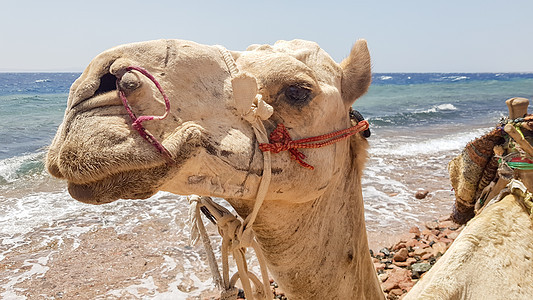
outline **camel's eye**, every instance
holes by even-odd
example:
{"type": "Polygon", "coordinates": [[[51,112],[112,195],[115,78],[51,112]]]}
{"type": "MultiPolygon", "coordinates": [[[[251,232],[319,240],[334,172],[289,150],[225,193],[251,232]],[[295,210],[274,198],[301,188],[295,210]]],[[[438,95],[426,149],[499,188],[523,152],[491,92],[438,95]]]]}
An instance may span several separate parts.
{"type": "Polygon", "coordinates": [[[305,87],[298,86],[294,85],[291,85],[285,89],[284,93],[288,101],[292,104],[305,104],[310,98],[311,94],[311,90],[305,87]]]}

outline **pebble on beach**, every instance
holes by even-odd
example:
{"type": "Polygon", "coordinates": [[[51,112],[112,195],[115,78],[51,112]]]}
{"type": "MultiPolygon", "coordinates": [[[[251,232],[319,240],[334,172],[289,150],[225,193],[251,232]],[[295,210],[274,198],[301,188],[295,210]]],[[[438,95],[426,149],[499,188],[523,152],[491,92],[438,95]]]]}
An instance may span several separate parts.
{"type": "Polygon", "coordinates": [[[420,190],[415,193],[415,198],[420,199],[420,200],[426,198],[429,193],[429,191],[425,190],[420,190]]]}

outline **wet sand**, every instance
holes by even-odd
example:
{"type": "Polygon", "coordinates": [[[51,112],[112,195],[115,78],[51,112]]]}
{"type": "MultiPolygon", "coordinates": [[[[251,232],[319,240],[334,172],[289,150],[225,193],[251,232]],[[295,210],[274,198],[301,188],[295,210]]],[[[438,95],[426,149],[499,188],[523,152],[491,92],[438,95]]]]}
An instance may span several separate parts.
{"type": "MultiPolygon", "coordinates": [[[[25,242],[8,250],[4,245],[0,246],[4,256],[0,263],[0,296],[4,299],[192,299],[215,299],[218,294],[211,283],[211,275],[207,266],[203,264],[205,257],[203,249],[199,246],[182,248],[175,246],[181,243],[174,231],[176,227],[166,220],[148,220],[135,227],[129,233],[118,233],[116,229],[102,225],[92,225],[90,230],[80,235],[76,238],[54,239],[55,229],[53,225],[40,227],[24,236],[25,242]],[[184,263],[183,256],[204,266],[196,269],[193,275],[185,275],[189,271],[184,263]]],[[[392,246],[398,239],[398,235],[385,237],[380,240],[371,240],[371,245],[379,246],[383,245],[392,246]]],[[[376,237],[370,233],[371,239],[376,237]]]]}
{"type": "MultiPolygon", "coordinates": [[[[54,227],[41,227],[24,238],[31,241],[13,249],[6,254],[0,265],[0,294],[2,299],[15,299],[19,298],[36,299],[174,299],[207,299],[212,293],[205,291],[200,294],[196,290],[199,281],[207,282],[211,276],[207,268],[199,268],[195,273],[196,278],[184,277],[185,267],[178,263],[183,256],[190,255],[176,246],[176,241],[168,222],[150,221],[135,227],[131,233],[118,234],[114,228],[98,226],[79,236],[78,240],[66,239],[60,242],[48,239],[47,235],[53,234],[54,227]]],[[[198,248],[198,255],[193,259],[204,260],[203,252],[198,248]]]]}

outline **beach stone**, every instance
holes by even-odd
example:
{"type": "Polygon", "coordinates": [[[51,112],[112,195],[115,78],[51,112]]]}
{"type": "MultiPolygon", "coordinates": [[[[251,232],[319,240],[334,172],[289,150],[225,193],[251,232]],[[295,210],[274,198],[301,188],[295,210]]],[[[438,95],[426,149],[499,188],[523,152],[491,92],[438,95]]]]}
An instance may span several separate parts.
{"type": "Polygon", "coordinates": [[[414,226],[410,228],[409,232],[415,234],[416,237],[419,237],[421,233],[420,229],[416,226],[414,226]]]}
{"type": "Polygon", "coordinates": [[[418,240],[414,239],[412,239],[405,243],[406,248],[413,248],[417,247],[420,242],[418,240]]]}
{"type": "Polygon", "coordinates": [[[420,200],[426,198],[429,193],[429,191],[425,190],[420,190],[415,193],[415,198],[420,200]]]}
{"type": "Polygon", "coordinates": [[[430,246],[427,242],[426,244],[426,241],[419,241],[417,245],[417,247],[422,249],[427,248],[431,247],[430,246]]]}
{"type": "Polygon", "coordinates": [[[420,274],[424,273],[430,270],[431,268],[431,264],[427,263],[416,263],[412,265],[411,266],[411,270],[412,272],[416,272],[420,274]]]}
{"type": "Polygon", "coordinates": [[[439,237],[436,235],[432,234],[427,237],[427,241],[428,243],[432,243],[432,242],[434,243],[438,241],[439,241],[439,237]]]}
{"type": "Polygon", "coordinates": [[[380,253],[383,253],[387,258],[390,254],[390,250],[387,248],[382,248],[380,251],[380,253]]]}
{"type": "Polygon", "coordinates": [[[398,297],[404,294],[403,290],[401,289],[392,289],[391,291],[390,289],[389,295],[395,296],[398,297]]]}
{"type": "Polygon", "coordinates": [[[405,262],[407,261],[401,262],[395,261],[394,260],[393,265],[397,267],[404,268],[409,267],[409,263],[405,262]]]}
{"type": "Polygon", "coordinates": [[[406,246],[406,242],[398,242],[393,248],[394,251],[397,251],[403,248],[404,248],[408,247],[406,246]]]}
{"type": "Polygon", "coordinates": [[[417,262],[418,261],[414,258],[410,257],[406,260],[406,262],[408,265],[409,266],[417,262]]]}
{"type": "Polygon", "coordinates": [[[433,255],[435,255],[435,256],[439,253],[444,254],[446,252],[447,248],[447,244],[441,241],[439,241],[432,246],[433,250],[433,255]]]}
{"type": "Polygon", "coordinates": [[[374,263],[374,264],[376,271],[381,271],[379,270],[383,271],[386,267],[386,264],[382,263],[374,263]]]}
{"type": "Polygon", "coordinates": [[[446,243],[448,246],[452,243],[453,243],[454,240],[453,239],[445,238],[440,238],[439,241],[442,242],[446,243]]]}
{"type": "Polygon", "coordinates": [[[382,273],[384,274],[379,274],[378,277],[382,283],[383,282],[386,281],[388,279],[389,275],[388,273],[382,273]]]}
{"type": "Polygon", "coordinates": [[[433,221],[429,221],[425,223],[426,228],[432,230],[439,228],[439,224],[437,222],[433,221]]]}
{"type": "Polygon", "coordinates": [[[454,232],[448,228],[446,228],[441,232],[440,236],[445,236],[447,237],[450,233],[454,232]]]}
{"type": "Polygon", "coordinates": [[[442,228],[448,228],[452,230],[457,230],[460,226],[460,225],[450,220],[448,221],[446,221],[440,222],[439,227],[442,228]]]}
{"type": "Polygon", "coordinates": [[[411,271],[403,268],[399,268],[393,270],[389,275],[388,279],[383,283],[382,287],[385,292],[388,292],[395,288],[404,289],[409,289],[413,286],[413,282],[411,280],[411,271]]]}
{"type": "Polygon", "coordinates": [[[422,254],[421,260],[425,261],[430,259],[435,256],[434,255],[433,253],[428,253],[423,255],[422,254]]]}
{"type": "Polygon", "coordinates": [[[421,248],[415,249],[415,251],[413,252],[415,256],[417,256],[421,257],[427,254],[432,252],[432,249],[428,247],[426,248],[421,248]]]}
{"type": "Polygon", "coordinates": [[[405,262],[407,259],[409,254],[407,249],[405,248],[403,248],[398,251],[398,252],[394,254],[393,259],[394,261],[401,262],[405,262]]]}

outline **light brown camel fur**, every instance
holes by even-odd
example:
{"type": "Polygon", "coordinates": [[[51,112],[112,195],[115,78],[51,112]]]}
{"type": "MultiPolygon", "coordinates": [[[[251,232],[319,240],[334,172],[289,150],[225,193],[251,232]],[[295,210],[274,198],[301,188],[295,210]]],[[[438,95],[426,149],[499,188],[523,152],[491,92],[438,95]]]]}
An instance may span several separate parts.
{"type": "MultiPolygon", "coordinates": [[[[69,191],[74,198],[87,203],[100,204],[122,199],[146,198],[161,190],[183,195],[194,194],[225,198],[243,218],[251,212],[263,170],[263,157],[250,124],[235,109],[230,72],[218,48],[179,40],[159,40],[116,47],[97,56],[71,88],[65,117],[48,152],[47,167],[51,175],[68,180],[69,191]],[[165,120],[142,123],[169,151],[174,159],[171,164],[134,130],[115,89],[115,76],[131,65],[143,66],[158,79],[171,101],[171,113],[165,120]]],[[[314,170],[305,169],[283,152],[272,155],[272,181],[253,228],[266,257],[271,274],[291,299],[384,299],[369,253],[364,218],[361,177],[367,154],[367,141],[357,134],[348,139],[323,148],[302,150],[314,170]]],[[[366,92],[371,81],[370,58],[365,41],[358,41],[347,58],[339,65],[314,43],[296,40],[288,42],[281,41],[272,46],[255,45],[242,52],[232,52],[239,69],[256,78],[259,95],[274,108],[274,114],[263,123],[269,133],[280,123],[285,124],[293,139],[311,137],[350,127],[349,110],[354,101],[366,92]]],[[[409,299],[522,299],[532,293],[532,266],[533,233],[530,219],[516,203],[506,198],[471,221],[450,249],[408,295],[409,299]]],[[[136,115],[161,115],[164,107],[162,98],[152,83],[135,72],[128,72],[120,82],[136,115]]]]}
{"type": "Polygon", "coordinates": [[[533,299],[533,228],[530,217],[513,195],[509,195],[497,203],[489,207],[469,222],[458,237],[447,251],[432,268],[411,290],[404,299],[533,299]]]}
{"type": "MultiPolygon", "coordinates": [[[[145,198],[161,190],[183,195],[192,194],[223,197],[244,217],[251,211],[262,173],[263,161],[252,127],[236,112],[228,67],[218,48],[179,40],[162,40],[119,46],[97,56],[71,88],[64,119],[48,152],[47,165],[50,174],[68,181],[69,191],[74,198],[84,202],[97,204],[131,198],[145,198]],[[171,101],[171,114],[163,121],[148,121],[142,124],[171,152],[174,162],[170,164],[134,130],[114,87],[115,76],[131,65],[143,66],[158,79],[171,101]]],[[[360,179],[366,156],[367,141],[359,134],[324,148],[303,150],[314,170],[303,168],[285,152],[272,155],[272,178],[267,195],[253,228],[266,257],[270,271],[290,299],[380,299],[384,297],[372,263],[367,242],[360,179]]],[[[371,81],[370,58],[365,41],[358,41],[347,58],[339,65],[315,43],[297,40],[288,42],[281,41],[273,45],[251,46],[245,52],[233,52],[239,70],[256,78],[259,92],[264,100],[274,108],[274,114],[263,123],[270,133],[278,123],[284,123],[293,139],[315,136],[350,127],[349,109],[355,100],[367,91],[371,81]]],[[[149,81],[134,71],[123,76],[121,84],[136,115],[161,115],[164,107],[159,93],[149,81]]]]}

